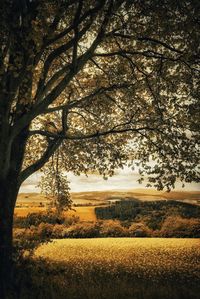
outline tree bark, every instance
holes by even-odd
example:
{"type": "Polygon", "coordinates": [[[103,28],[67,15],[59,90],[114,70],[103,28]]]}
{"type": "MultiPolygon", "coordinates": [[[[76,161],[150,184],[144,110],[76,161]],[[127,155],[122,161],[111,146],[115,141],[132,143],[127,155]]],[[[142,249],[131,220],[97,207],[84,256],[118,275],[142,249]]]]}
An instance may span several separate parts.
{"type": "Polygon", "coordinates": [[[8,177],[6,180],[0,181],[0,298],[7,298],[8,291],[11,287],[12,281],[12,259],[13,237],[13,221],[14,209],[18,192],[18,186],[14,177],[8,177]]]}

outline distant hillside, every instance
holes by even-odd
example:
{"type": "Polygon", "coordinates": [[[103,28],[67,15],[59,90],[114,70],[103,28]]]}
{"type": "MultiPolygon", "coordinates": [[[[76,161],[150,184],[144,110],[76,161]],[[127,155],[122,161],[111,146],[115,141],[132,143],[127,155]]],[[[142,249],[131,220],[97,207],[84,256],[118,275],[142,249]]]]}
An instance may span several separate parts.
{"type": "MultiPolygon", "coordinates": [[[[132,190],[128,190],[120,191],[122,190],[102,191],[78,192],[71,193],[73,201],[75,205],[86,205],[90,204],[94,205],[98,205],[103,203],[106,204],[110,201],[118,200],[122,200],[134,197],[143,201],[162,200],[168,199],[169,200],[175,200],[182,201],[194,204],[200,204],[200,191],[177,191],[167,192],[159,191],[151,189],[136,189],[132,190]]],[[[41,204],[41,203],[45,205],[50,201],[48,197],[38,193],[20,193],[18,197],[17,206],[37,206],[41,204]]]]}
{"type": "Polygon", "coordinates": [[[108,206],[102,207],[96,207],[95,212],[98,219],[108,220],[109,219],[124,221],[143,222],[147,224],[150,228],[155,229],[159,229],[166,218],[170,216],[178,216],[189,219],[194,218],[200,219],[200,206],[195,205],[191,204],[172,200],[152,201],[141,201],[137,199],[131,199],[126,201],[120,201],[113,203],[108,206]]]}

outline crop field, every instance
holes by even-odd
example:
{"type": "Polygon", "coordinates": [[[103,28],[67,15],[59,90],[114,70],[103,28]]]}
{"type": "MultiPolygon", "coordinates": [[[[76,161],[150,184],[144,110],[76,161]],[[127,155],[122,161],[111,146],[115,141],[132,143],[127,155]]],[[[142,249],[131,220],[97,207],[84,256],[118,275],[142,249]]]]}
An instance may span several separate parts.
{"type": "MultiPolygon", "coordinates": [[[[199,204],[200,200],[200,192],[171,192],[169,193],[160,191],[152,190],[137,189],[133,191],[132,190],[118,191],[103,191],[81,192],[72,193],[72,200],[75,205],[82,205],[80,206],[76,206],[73,210],[66,212],[66,215],[75,215],[79,217],[81,221],[96,221],[96,217],[95,213],[94,208],[102,204],[106,204],[117,199],[122,198],[124,199],[132,197],[137,198],[143,201],[156,200],[161,200],[172,199],[191,203],[195,204],[199,204]]],[[[46,212],[48,201],[48,197],[37,193],[21,193],[18,197],[17,205],[15,209],[15,215],[21,217],[26,217],[30,213],[46,212]]]]}
{"type": "Polygon", "coordinates": [[[95,221],[97,220],[94,208],[93,206],[84,206],[86,207],[82,206],[84,207],[76,207],[72,210],[66,211],[65,214],[67,216],[73,216],[71,215],[78,216],[80,219],[80,221],[95,221]]]}
{"type": "MultiPolygon", "coordinates": [[[[65,216],[73,216],[71,215],[78,216],[80,219],[80,221],[96,221],[97,219],[95,213],[94,206],[85,206],[81,207],[76,207],[72,209],[74,210],[69,210],[65,212],[65,216]]],[[[15,215],[19,217],[25,217],[30,213],[39,213],[46,212],[46,208],[44,207],[27,207],[25,208],[16,208],[15,211],[15,215]]]]}
{"type": "MultiPolygon", "coordinates": [[[[143,200],[158,200],[165,199],[163,200],[170,199],[177,200],[189,202],[195,204],[199,204],[200,200],[200,191],[175,191],[167,192],[159,191],[152,189],[137,189],[133,190],[127,190],[121,191],[117,190],[107,191],[101,191],[79,192],[71,192],[72,199],[74,204],[82,204],[80,205],[86,204],[99,205],[99,203],[106,203],[110,200],[114,199],[123,198],[123,199],[132,197],[137,198],[143,200]]],[[[20,193],[17,202],[17,206],[33,206],[37,205],[41,203],[45,204],[48,203],[48,197],[38,193],[20,193]]]]}
{"type": "Polygon", "coordinates": [[[165,277],[175,277],[179,276],[183,279],[192,277],[195,280],[200,278],[200,239],[173,239],[151,238],[101,238],[97,239],[70,239],[54,240],[50,243],[39,247],[36,252],[36,256],[44,257],[52,261],[65,263],[67,267],[72,267],[78,271],[88,271],[88,269],[97,268],[104,268],[105,271],[112,271],[116,273],[120,271],[133,274],[143,276],[147,279],[159,279],[160,276],[165,277]]]}
{"type": "MultiPolygon", "coordinates": [[[[40,246],[35,253],[35,258],[43,258],[47,264],[49,268],[48,272],[53,280],[52,285],[48,287],[48,292],[51,289],[52,298],[62,298],[78,299],[82,298],[95,299],[167,299],[198,299],[200,290],[200,239],[194,239],[128,238],[102,238],[100,239],[72,239],[54,240],[50,243],[40,246]],[[54,289],[58,290],[55,297],[54,290],[54,289]],[[58,281],[62,288],[58,288],[58,281]]],[[[48,298],[50,293],[46,293],[48,298]]]]}
{"type": "Polygon", "coordinates": [[[19,207],[15,208],[15,216],[21,217],[25,217],[30,213],[36,213],[45,212],[46,210],[46,208],[44,207],[26,207],[18,208],[19,207]]]}

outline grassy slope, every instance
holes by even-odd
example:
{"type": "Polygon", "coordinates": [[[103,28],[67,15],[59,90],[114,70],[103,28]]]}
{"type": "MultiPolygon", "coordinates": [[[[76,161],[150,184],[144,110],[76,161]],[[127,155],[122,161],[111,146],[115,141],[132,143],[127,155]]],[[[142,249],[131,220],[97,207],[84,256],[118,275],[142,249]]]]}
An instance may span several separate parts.
{"type": "Polygon", "coordinates": [[[73,216],[71,215],[77,216],[79,217],[81,221],[95,221],[97,220],[94,208],[93,206],[88,206],[84,207],[85,206],[81,207],[77,207],[73,210],[70,210],[64,213],[67,215],[73,216]]]}

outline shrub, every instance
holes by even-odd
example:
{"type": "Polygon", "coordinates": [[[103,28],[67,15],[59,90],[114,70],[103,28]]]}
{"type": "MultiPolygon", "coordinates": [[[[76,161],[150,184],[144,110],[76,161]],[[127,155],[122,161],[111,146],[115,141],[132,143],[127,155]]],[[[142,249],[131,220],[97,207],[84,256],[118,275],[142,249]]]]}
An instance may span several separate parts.
{"type": "Polygon", "coordinates": [[[127,230],[126,228],[121,225],[119,221],[115,220],[110,220],[102,222],[100,233],[100,236],[105,237],[119,237],[126,236],[128,235],[127,230]]]}
{"type": "Polygon", "coordinates": [[[129,228],[129,236],[134,237],[148,237],[152,235],[152,232],[150,228],[149,230],[149,227],[142,223],[133,223],[129,228]]]}
{"type": "Polygon", "coordinates": [[[19,217],[15,216],[14,223],[14,227],[17,228],[29,228],[32,226],[37,226],[41,223],[45,223],[59,225],[64,224],[65,226],[69,226],[75,223],[79,222],[79,217],[74,215],[70,216],[59,215],[54,212],[49,212],[43,213],[45,212],[41,213],[31,213],[29,214],[25,217],[19,217]]]}
{"type": "Polygon", "coordinates": [[[80,223],[73,225],[65,230],[64,233],[66,237],[73,238],[89,238],[98,237],[99,235],[99,224],[95,222],[91,223],[80,223]]]}
{"type": "MultiPolygon", "coordinates": [[[[47,228],[46,224],[42,224],[44,225],[40,225],[40,227],[32,226],[30,228],[24,229],[15,229],[14,232],[13,256],[15,261],[19,260],[23,257],[32,255],[34,251],[40,244],[45,243],[50,241],[50,237],[51,233],[50,232],[52,228],[49,227],[47,228]]],[[[48,224],[48,226],[52,226],[50,225],[48,224]]]]}
{"type": "Polygon", "coordinates": [[[53,224],[45,223],[41,222],[43,223],[40,223],[38,227],[36,232],[38,235],[39,236],[42,238],[48,238],[52,237],[52,233],[53,233],[54,226],[53,224]]]}
{"type": "Polygon", "coordinates": [[[26,218],[24,218],[24,227],[31,227],[29,226],[34,225],[36,226],[40,224],[41,223],[56,224],[60,224],[64,223],[65,219],[64,216],[57,215],[55,212],[47,212],[45,213],[32,213],[28,214],[26,218]]]}
{"type": "Polygon", "coordinates": [[[79,216],[73,215],[71,216],[67,216],[65,219],[63,224],[66,226],[70,226],[74,224],[79,222],[80,220],[79,216]]]}
{"type": "Polygon", "coordinates": [[[64,238],[66,233],[65,234],[66,228],[66,226],[62,224],[55,224],[53,227],[52,234],[52,238],[64,238]]]}
{"type": "Polygon", "coordinates": [[[169,216],[164,221],[160,231],[160,235],[164,237],[190,237],[199,238],[200,236],[200,221],[199,219],[191,218],[192,219],[183,218],[179,216],[169,216]]]}

